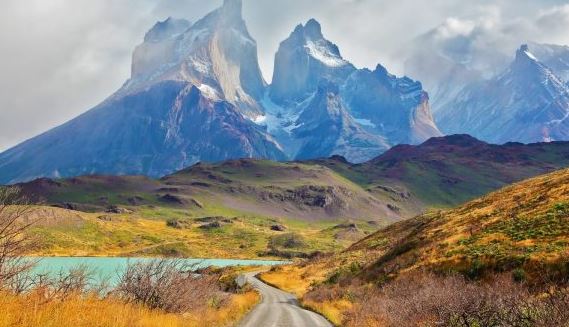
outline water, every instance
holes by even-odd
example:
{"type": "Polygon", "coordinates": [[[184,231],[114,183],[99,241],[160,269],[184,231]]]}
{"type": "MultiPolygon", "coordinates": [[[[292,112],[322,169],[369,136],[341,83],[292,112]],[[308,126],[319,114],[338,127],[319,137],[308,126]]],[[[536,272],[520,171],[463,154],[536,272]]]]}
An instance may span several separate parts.
{"type": "MultiPolygon", "coordinates": [[[[143,258],[109,258],[87,257],[42,257],[32,259],[39,261],[34,269],[34,273],[39,274],[55,275],[61,272],[65,273],[75,268],[82,267],[93,273],[95,282],[106,282],[111,284],[115,284],[121,274],[125,269],[129,263],[149,262],[155,259],[143,258]]],[[[205,268],[213,266],[218,267],[241,266],[271,266],[285,264],[289,262],[281,261],[247,260],[217,259],[181,259],[182,262],[191,265],[197,269],[201,268],[205,268]]]]}

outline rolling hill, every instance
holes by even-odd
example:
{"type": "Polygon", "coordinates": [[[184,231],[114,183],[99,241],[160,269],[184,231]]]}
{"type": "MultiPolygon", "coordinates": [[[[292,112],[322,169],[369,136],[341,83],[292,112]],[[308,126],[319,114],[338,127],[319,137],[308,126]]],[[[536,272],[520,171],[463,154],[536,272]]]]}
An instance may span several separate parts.
{"type": "Polygon", "coordinates": [[[522,280],[539,285],[545,281],[557,281],[565,279],[569,270],[568,254],[569,248],[569,170],[562,170],[512,185],[451,210],[430,212],[412,219],[394,224],[356,243],[341,253],[320,258],[304,264],[275,270],[264,275],[263,279],[308,298],[312,306],[337,319],[363,299],[357,296],[374,285],[382,285],[419,272],[431,272],[441,276],[458,273],[475,280],[490,278],[505,273],[517,280],[522,280]],[[354,295],[351,301],[344,296],[348,293],[354,295]]]}
{"type": "Polygon", "coordinates": [[[234,257],[267,256],[307,256],[320,251],[336,251],[380,228],[424,212],[430,208],[452,207],[513,182],[569,165],[569,143],[559,143],[490,145],[467,136],[459,135],[432,139],[419,146],[398,146],[372,161],[357,165],[351,164],[341,157],[311,161],[281,163],[263,160],[243,159],[211,164],[201,163],[160,179],[152,179],[142,176],[86,176],[67,179],[41,179],[18,185],[34,204],[39,205],[51,222],[38,227],[37,232],[43,241],[38,254],[55,255],[176,255],[234,257]],[[299,246],[283,247],[290,240],[299,246]],[[54,213],[51,207],[63,209],[54,213]],[[222,246],[205,246],[211,244],[226,244],[222,246]]]}
{"type": "Polygon", "coordinates": [[[363,221],[374,221],[385,224],[419,214],[430,208],[446,208],[455,206],[515,182],[569,166],[569,142],[560,142],[529,144],[510,143],[503,145],[491,145],[466,135],[455,135],[439,138],[433,138],[418,146],[405,145],[397,146],[377,158],[362,164],[352,164],[338,156],[312,161],[280,163],[263,160],[243,159],[211,164],[201,163],[160,179],[152,179],[140,176],[87,176],[68,179],[42,179],[19,185],[34,202],[87,211],[102,211],[113,205],[132,208],[148,206],[182,208],[198,212],[223,215],[224,211],[243,212],[272,217],[283,217],[307,221],[353,219],[363,221]]]}

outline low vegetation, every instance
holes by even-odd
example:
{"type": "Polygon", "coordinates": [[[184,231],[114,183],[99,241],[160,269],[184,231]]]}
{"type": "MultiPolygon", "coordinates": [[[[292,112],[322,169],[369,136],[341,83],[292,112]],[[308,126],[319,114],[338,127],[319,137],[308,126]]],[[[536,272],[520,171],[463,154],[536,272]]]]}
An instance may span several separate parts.
{"type": "Polygon", "coordinates": [[[81,267],[55,274],[39,274],[33,271],[34,261],[23,257],[34,243],[28,237],[26,231],[33,223],[26,214],[31,207],[20,201],[17,189],[5,188],[0,190],[0,326],[42,327],[49,326],[226,326],[239,320],[259,301],[259,295],[246,286],[242,289],[227,280],[234,280],[236,276],[229,270],[208,269],[199,271],[176,260],[160,259],[145,263],[130,264],[121,275],[118,285],[105,285],[95,281],[92,273],[81,267]]]}
{"type": "Polygon", "coordinates": [[[322,313],[335,323],[344,326],[440,326],[567,326],[568,289],[569,273],[569,170],[563,170],[513,185],[452,210],[431,212],[388,227],[360,241],[341,253],[321,256],[290,267],[277,267],[261,276],[264,280],[295,293],[301,297],[304,305],[322,313]]]}

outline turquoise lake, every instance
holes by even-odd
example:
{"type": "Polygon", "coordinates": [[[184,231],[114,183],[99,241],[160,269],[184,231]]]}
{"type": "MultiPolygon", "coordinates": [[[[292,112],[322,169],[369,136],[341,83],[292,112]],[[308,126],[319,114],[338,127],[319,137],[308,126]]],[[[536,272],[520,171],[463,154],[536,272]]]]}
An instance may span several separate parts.
{"type": "MultiPolygon", "coordinates": [[[[32,258],[39,261],[33,271],[38,274],[57,274],[61,272],[66,272],[74,268],[83,267],[92,272],[96,281],[106,281],[112,283],[117,281],[119,276],[124,270],[129,263],[149,262],[155,259],[147,258],[109,258],[87,257],[44,257],[40,258],[32,258]]],[[[204,268],[213,266],[218,267],[241,266],[269,266],[285,264],[289,262],[283,261],[245,260],[219,259],[182,259],[183,262],[191,265],[195,265],[196,268],[204,268]]]]}

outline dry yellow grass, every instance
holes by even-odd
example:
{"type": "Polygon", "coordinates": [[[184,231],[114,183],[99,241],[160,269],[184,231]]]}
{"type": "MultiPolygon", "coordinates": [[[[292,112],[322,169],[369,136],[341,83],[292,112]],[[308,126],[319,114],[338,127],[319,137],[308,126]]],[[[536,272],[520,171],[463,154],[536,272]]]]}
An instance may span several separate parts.
{"type": "Polygon", "coordinates": [[[77,297],[62,301],[54,301],[43,303],[42,298],[36,295],[18,296],[5,293],[0,294],[0,327],[59,327],[63,326],[86,327],[170,327],[187,326],[191,327],[214,326],[229,326],[238,321],[259,301],[259,295],[253,292],[233,296],[229,304],[221,309],[208,308],[198,312],[193,312],[182,315],[169,314],[156,310],[152,310],[139,305],[127,304],[115,299],[99,299],[94,297],[88,298],[77,297]]]}
{"type": "Polygon", "coordinates": [[[269,284],[277,287],[287,292],[294,294],[299,298],[303,296],[310,287],[311,283],[319,279],[317,275],[311,273],[318,269],[314,265],[308,266],[312,269],[294,265],[290,265],[288,266],[284,266],[276,267],[266,272],[259,275],[260,279],[269,284]]]}
{"type": "Polygon", "coordinates": [[[343,314],[349,310],[353,307],[353,303],[350,302],[344,299],[339,300],[319,302],[308,300],[303,300],[302,303],[304,307],[311,310],[319,313],[325,317],[336,326],[342,326],[343,314]]]}

